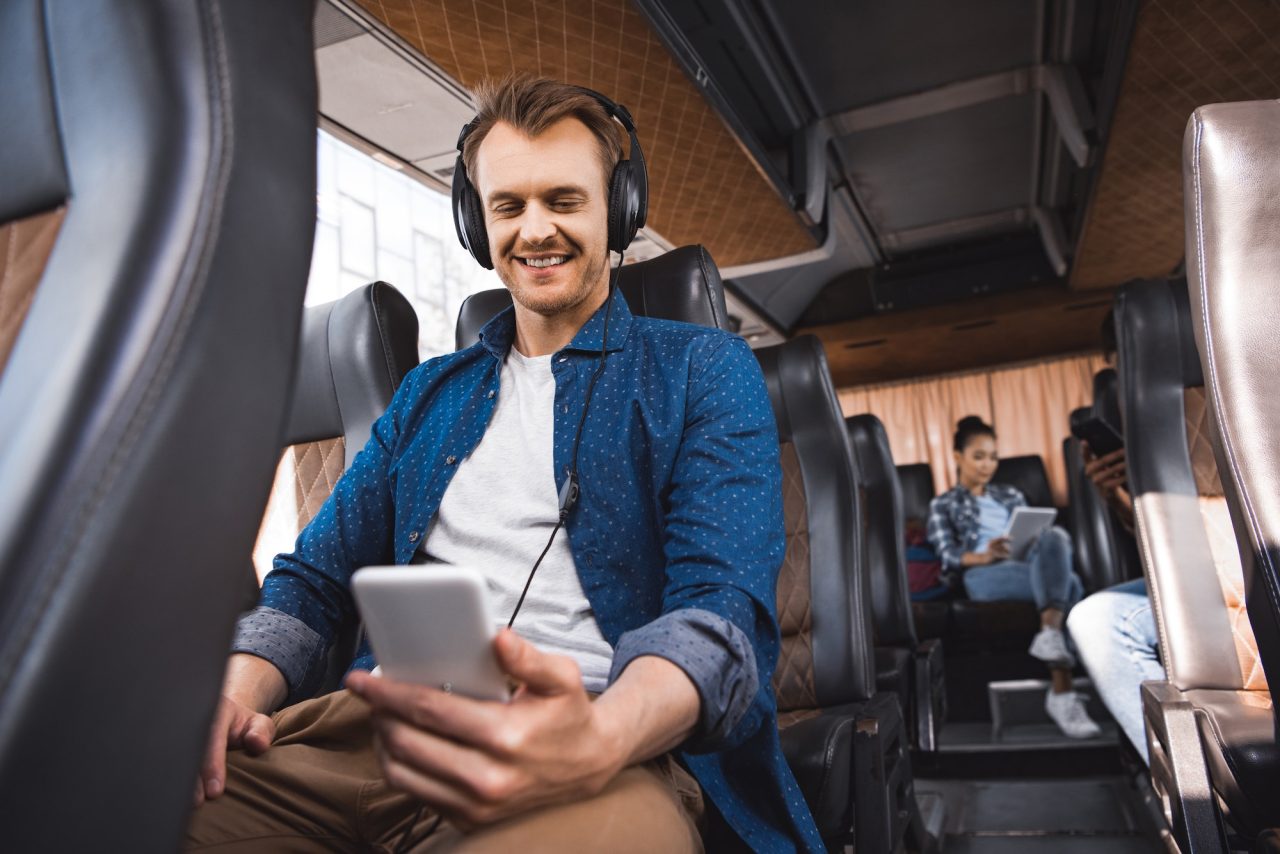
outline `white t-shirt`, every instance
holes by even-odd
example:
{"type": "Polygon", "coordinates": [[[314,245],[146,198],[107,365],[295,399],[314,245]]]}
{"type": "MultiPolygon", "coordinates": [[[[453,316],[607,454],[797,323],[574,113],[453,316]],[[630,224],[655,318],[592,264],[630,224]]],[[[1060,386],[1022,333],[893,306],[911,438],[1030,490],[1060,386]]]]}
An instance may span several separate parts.
{"type": "MultiPolygon", "coordinates": [[[[555,380],[551,370],[551,356],[526,357],[511,348],[501,370],[499,395],[490,424],[474,452],[462,462],[446,490],[423,547],[429,563],[473,568],[485,576],[498,626],[506,625],[533,566],[560,515],[553,454],[555,380]]],[[[513,628],[542,650],[571,657],[579,664],[587,691],[599,692],[605,689],[613,651],[599,629],[577,574],[566,531],[562,529],[537,571],[513,628]]]]}

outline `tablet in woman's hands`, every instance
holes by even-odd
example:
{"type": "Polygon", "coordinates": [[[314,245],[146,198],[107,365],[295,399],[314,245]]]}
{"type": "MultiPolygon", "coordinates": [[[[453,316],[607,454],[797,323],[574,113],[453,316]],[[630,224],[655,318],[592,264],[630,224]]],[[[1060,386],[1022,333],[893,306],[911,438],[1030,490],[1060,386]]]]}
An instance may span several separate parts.
{"type": "Polygon", "coordinates": [[[369,567],[357,571],[352,578],[352,590],[383,675],[398,681],[424,685],[476,699],[504,701],[510,698],[509,680],[498,665],[493,646],[496,625],[489,606],[487,586],[479,572],[462,568],[416,565],[369,567]]]}

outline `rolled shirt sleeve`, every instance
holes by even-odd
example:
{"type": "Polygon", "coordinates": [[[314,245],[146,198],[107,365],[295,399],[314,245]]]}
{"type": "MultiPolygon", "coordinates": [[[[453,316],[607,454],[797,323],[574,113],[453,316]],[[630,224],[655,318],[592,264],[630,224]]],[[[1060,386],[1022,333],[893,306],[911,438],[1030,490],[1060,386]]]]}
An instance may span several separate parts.
{"type": "Polygon", "coordinates": [[[723,617],[701,609],[690,608],[668,613],[640,628],[622,635],[616,647],[608,680],[612,685],[635,658],[648,655],[662,658],[678,666],[695,686],[701,701],[698,726],[684,748],[692,752],[715,751],[725,740],[746,714],[760,686],[752,644],[743,631],[723,617]]]}
{"type": "Polygon", "coordinates": [[[282,673],[288,686],[287,705],[308,698],[314,694],[324,676],[326,664],[327,645],[321,635],[300,619],[269,607],[260,606],[240,617],[233,640],[231,652],[251,654],[270,662],[282,673]]]}

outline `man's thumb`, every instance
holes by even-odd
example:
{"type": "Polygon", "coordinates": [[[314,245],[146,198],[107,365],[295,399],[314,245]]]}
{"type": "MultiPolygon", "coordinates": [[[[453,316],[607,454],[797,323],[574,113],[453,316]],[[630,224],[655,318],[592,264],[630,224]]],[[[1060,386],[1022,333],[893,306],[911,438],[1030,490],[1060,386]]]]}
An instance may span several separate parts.
{"type": "Polygon", "coordinates": [[[504,671],[516,680],[525,684],[529,690],[544,694],[559,693],[580,684],[581,676],[575,663],[566,657],[544,653],[512,631],[504,628],[495,639],[494,644],[499,664],[504,671]]]}

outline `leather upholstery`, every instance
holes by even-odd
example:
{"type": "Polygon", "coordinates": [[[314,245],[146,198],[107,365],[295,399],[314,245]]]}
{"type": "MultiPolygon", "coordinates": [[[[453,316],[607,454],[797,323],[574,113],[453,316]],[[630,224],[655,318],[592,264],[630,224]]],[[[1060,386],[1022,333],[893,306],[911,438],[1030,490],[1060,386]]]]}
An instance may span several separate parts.
{"type": "MultiPolygon", "coordinates": [[[[1185,283],[1156,281],[1125,286],[1118,294],[1116,312],[1127,457],[1136,510],[1140,547],[1168,679],[1176,702],[1190,703],[1200,729],[1200,744],[1188,744],[1165,731],[1159,751],[1179,754],[1182,762],[1199,760],[1188,751],[1204,750],[1212,786],[1226,805],[1232,825],[1246,834],[1257,833],[1261,822],[1280,817],[1280,800],[1275,795],[1276,748],[1274,720],[1259,668],[1251,631],[1242,608],[1244,588],[1240,573],[1240,553],[1230,529],[1219,482],[1206,452],[1210,446],[1200,399],[1201,367],[1196,352],[1185,283]]],[[[1148,727],[1161,734],[1160,706],[1147,703],[1148,727]]],[[[1152,764],[1159,788],[1177,790],[1168,773],[1152,764]]]]}
{"type": "Polygon", "coordinates": [[[1201,512],[1200,489],[1193,468],[1188,440],[1187,389],[1201,385],[1201,372],[1194,345],[1187,294],[1184,282],[1151,281],[1124,286],[1117,295],[1116,318],[1121,371],[1120,382],[1130,484],[1134,493],[1140,549],[1159,630],[1163,658],[1170,682],[1182,691],[1194,688],[1241,689],[1243,668],[1224,668],[1222,662],[1238,660],[1235,636],[1201,512]]]}
{"type": "Polygon", "coordinates": [[[811,573],[809,547],[808,510],[802,473],[794,444],[785,441],[780,448],[786,549],[777,584],[777,608],[781,645],[773,679],[779,711],[812,709],[818,706],[815,686],[813,652],[813,615],[810,596],[811,573]]]}
{"type": "MultiPolygon", "coordinates": [[[[678,248],[650,260],[624,266],[618,274],[618,286],[634,314],[647,317],[680,321],[724,329],[729,328],[723,286],[718,269],[705,248],[699,244],[678,248]]],[[[481,328],[494,316],[512,304],[510,294],[506,289],[494,289],[469,296],[460,308],[455,337],[457,350],[476,343],[481,328]]]]}
{"type": "Polygon", "coordinates": [[[417,364],[418,321],[410,303],[396,288],[384,282],[374,282],[339,299],[304,310],[298,365],[285,435],[287,448],[281,460],[263,524],[285,525],[285,513],[291,539],[308,524],[329,496],[339,477],[366,443],[374,421],[385,411],[404,376],[417,364]]]}
{"type": "Polygon", "coordinates": [[[0,113],[5,117],[0,163],[0,223],[24,218],[62,204],[69,194],[69,179],[63,157],[63,141],[58,125],[58,109],[64,106],[54,88],[43,4],[40,0],[8,0],[0,6],[0,34],[4,35],[0,58],[0,113]]]}
{"type": "Polygon", "coordinates": [[[0,375],[3,370],[27,313],[61,225],[65,209],[60,208],[0,225],[0,375]]]}
{"type": "Polygon", "coordinates": [[[212,0],[133,4],[87,4],[58,0],[16,0],[0,4],[0,148],[0,222],[62,204],[75,191],[0,385],[0,719],[0,824],[10,851],[173,850],[179,847],[242,592],[237,568],[248,555],[281,440],[315,222],[316,97],[310,1],[286,0],[261,5],[212,0]]]}
{"type": "MultiPolygon", "coordinates": [[[[1079,441],[1073,436],[1064,441],[1064,459],[1068,481],[1068,519],[1073,538],[1076,566],[1087,592],[1093,592],[1141,576],[1141,565],[1134,536],[1128,531],[1095,488],[1085,472],[1079,441]]],[[[1095,374],[1093,384],[1093,404],[1072,412],[1071,421],[1092,417],[1099,418],[1119,430],[1122,423],[1118,400],[1118,380],[1115,370],[1108,368],[1095,374]]]]}
{"type": "Polygon", "coordinates": [[[1119,430],[1123,423],[1123,419],[1120,407],[1119,394],[1119,378],[1116,371],[1111,368],[1106,368],[1095,374],[1093,384],[1093,395],[1092,408],[1093,414],[1119,430]]]}
{"type": "Polygon", "coordinates": [[[859,527],[865,542],[866,566],[870,581],[870,599],[876,645],[883,647],[899,647],[914,651],[917,642],[907,578],[901,491],[887,435],[880,420],[875,415],[865,414],[846,418],[845,423],[855,462],[855,474],[860,492],[861,523],[859,527]]]}
{"type": "Polygon", "coordinates": [[[913,648],[877,646],[874,650],[876,677],[876,692],[888,692],[899,698],[901,705],[906,708],[913,695],[913,648]]]}
{"type": "MultiPolygon", "coordinates": [[[[812,649],[814,698],[819,706],[828,707],[869,699],[874,690],[874,669],[867,586],[857,534],[851,521],[861,518],[853,475],[853,461],[841,412],[820,341],[808,334],[776,346],[754,351],[762,367],[783,447],[792,445],[800,478],[792,481],[802,486],[808,535],[809,591],[812,626],[808,643],[812,649]]],[[[801,704],[779,693],[779,706],[794,709],[801,704]]]]}
{"type": "Polygon", "coordinates": [[[926,463],[916,463],[896,466],[902,498],[904,520],[917,520],[923,524],[928,521],[929,504],[936,495],[931,467],[926,463]]]}
{"type": "Polygon", "coordinates": [[[1280,825],[1280,797],[1276,797],[1276,782],[1280,777],[1280,749],[1274,732],[1274,712],[1270,698],[1264,691],[1191,690],[1182,695],[1194,706],[1214,786],[1227,804],[1233,822],[1238,828],[1254,830],[1280,825]]]}
{"type": "Polygon", "coordinates": [[[1044,462],[1040,455],[1025,455],[1001,458],[992,481],[1013,486],[1020,490],[1031,507],[1055,507],[1044,462]]]}
{"type": "MultiPolygon", "coordinates": [[[[1079,440],[1073,436],[1064,440],[1063,451],[1068,481],[1067,522],[1073,538],[1073,551],[1076,568],[1087,592],[1095,592],[1126,581],[1140,573],[1134,538],[1121,524],[1085,473],[1079,440]]],[[[1090,415],[1093,409],[1085,407],[1076,411],[1090,415]]]]}
{"type": "Polygon", "coordinates": [[[1280,313],[1280,115],[1280,101],[1257,101],[1201,107],[1191,116],[1184,139],[1184,197],[1186,201],[1187,263],[1196,340],[1212,414],[1225,494],[1239,544],[1249,616],[1270,684],[1280,684],[1280,461],[1276,454],[1280,406],[1274,389],[1280,357],[1275,334],[1275,319],[1280,313]]]}
{"type": "Polygon", "coordinates": [[[374,282],[336,301],[309,308],[304,312],[299,364],[286,431],[286,444],[293,445],[341,436],[345,438],[345,469],[368,440],[373,422],[384,412],[401,380],[418,362],[417,347],[418,321],[410,302],[397,290],[386,282],[374,282]]]}

